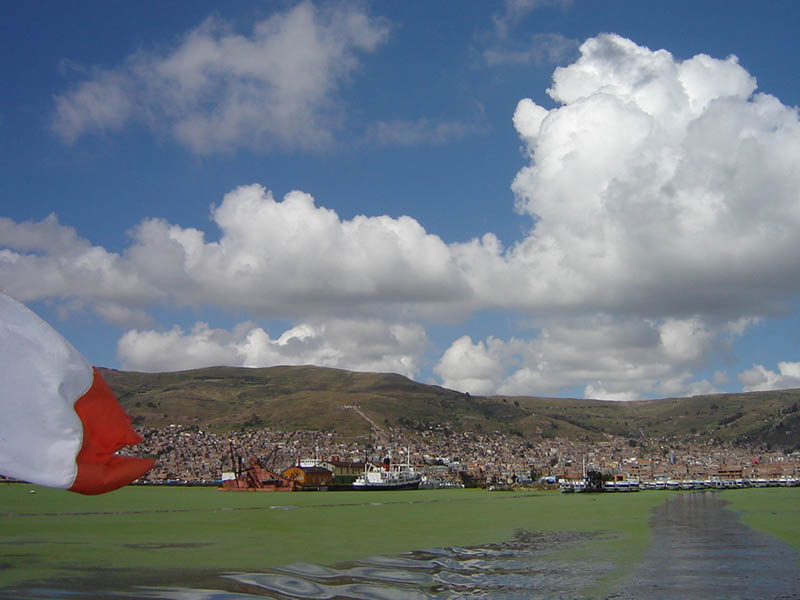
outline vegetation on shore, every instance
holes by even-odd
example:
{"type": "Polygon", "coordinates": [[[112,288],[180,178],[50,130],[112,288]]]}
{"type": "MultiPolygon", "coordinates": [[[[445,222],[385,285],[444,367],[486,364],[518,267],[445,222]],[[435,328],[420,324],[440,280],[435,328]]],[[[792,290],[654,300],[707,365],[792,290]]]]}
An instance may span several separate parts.
{"type": "MultiPolygon", "coordinates": [[[[209,488],[128,487],[104,496],[88,497],[24,484],[0,484],[0,589],[11,591],[31,586],[70,590],[133,589],[138,586],[218,587],[220,573],[240,571],[260,572],[296,562],[335,566],[377,555],[393,555],[430,548],[483,546],[512,540],[522,530],[533,541],[550,533],[578,533],[573,542],[544,544],[540,560],[602,566],[590,584],[590,596],[604,596],[637,567],[651,542],[649,519],[653,508],[681,492],[646,492],[635,494],[563,494],[543,491],[493,492],[465,489],[394,492],[271,493],[223,492],[209,488]]],[[[800,549],[800,514],[795,487],[720,491],[746,525],[765,532],[800,549]]]]}
{"type": "Polygon", "coordinates": [[[426,548],[481,545],[511,540],[516,531],[545,532],[598,532],[597,536],[564,551],[602,557],[613,565],[611,576],[623,574],[642,555],[649,542],[648,516],[650,509],[671,494],[587,495],[564,496],[556,492],[519,492],[493,493],[481,490],[442,490],[401,492],[273,493],[222,492],[207,488],[163,488],[129,487],[105,496],[85,497],[23,484],[0,485],[0,561],[7,567],[0,570],[0,587],[96,576],[113,570],[115,580],[145,585],[149,577],[162,583],[182,578],[196,585],[197,579],[227,571],[256,570],[299,562],[333,565],[378,554],[389,555],[426,548]]]}
{"type": "Polygon", "coordinates": [[[737,512],[741,521],[746,525],[752,528],[766,533],[791,545],[800,550],[800,491],[796,488],[779,488],[765,490],[753,488],[728,492],[724,494],[724,499],[730,503],[728,507],[737,512]]]}

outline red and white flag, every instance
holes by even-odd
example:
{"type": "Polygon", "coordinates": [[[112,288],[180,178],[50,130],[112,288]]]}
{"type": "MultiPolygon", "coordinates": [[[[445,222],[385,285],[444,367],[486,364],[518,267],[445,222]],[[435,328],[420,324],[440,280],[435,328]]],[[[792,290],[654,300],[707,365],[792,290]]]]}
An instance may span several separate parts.
{"type": "Polygon", "coordinates": [[[130,420],[97,370],[68,342],[50,326],[22,304],[0,292],[0,380],[4,388],[0,392],[0,474],[32,483],[88,494],[101,494],[126,485],[150,470],[154,464],[154,460],[115,455],[122,447],[136,444],[143,440],[131,427],[130,420]]]}

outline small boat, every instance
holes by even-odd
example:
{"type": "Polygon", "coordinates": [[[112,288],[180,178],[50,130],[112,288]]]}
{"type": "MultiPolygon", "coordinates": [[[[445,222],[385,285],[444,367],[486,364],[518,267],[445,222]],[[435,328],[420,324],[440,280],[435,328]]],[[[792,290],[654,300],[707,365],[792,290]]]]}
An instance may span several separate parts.
{"type": "Polygon", "coordinates": [[[560,481],[560,489],[562,493],[582,493],[587,491],[588,484],[585,479],[576,480],[562,479],[560,481]]]}

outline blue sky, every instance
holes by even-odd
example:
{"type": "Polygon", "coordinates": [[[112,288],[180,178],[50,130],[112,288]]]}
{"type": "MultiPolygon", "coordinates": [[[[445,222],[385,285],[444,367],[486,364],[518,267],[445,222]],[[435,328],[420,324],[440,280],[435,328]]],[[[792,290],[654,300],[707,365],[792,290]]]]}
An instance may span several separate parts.
{"type": "Polygon", "coordinates": [[[800,387],[799,325],[800,165],[798,6],[793,2],[605,2],[512,0],[488,3],[412,2],[29,2],[0,4],[0,59],[4,82],[0,103],[0,287],[45,317],[95,364],[135,370],[172,370],[220,364],[259,366],[308,363],[355,370],[390,371],[475,394],[554,395],[624,400],[727,391],[800,387]]]}

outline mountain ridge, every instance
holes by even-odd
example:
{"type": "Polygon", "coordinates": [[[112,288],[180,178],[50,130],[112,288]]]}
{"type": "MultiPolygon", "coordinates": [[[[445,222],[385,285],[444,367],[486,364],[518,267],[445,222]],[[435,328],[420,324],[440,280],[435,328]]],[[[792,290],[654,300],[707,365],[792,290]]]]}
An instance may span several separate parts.
{"type": "Polygon", "coordinates": [[[100,369],[134,423],[147,426],[184,425],[219,431],[264,427],[285,430],[299,429],[333,431],[346,438],[367,436],[375,426],[413,431],[432,430],[455,433],[466,431],[498,432],[519,435],[527,439],[560,438],[600,441],[610,435],[627,437],[632,444],[666,438],[778,448],[788,451],[800,449],[800,389],[721,394],[618,402],[586,399],[528,396],[475,396],[435,385],[420,383],[398,374],[359,372],[310,365],[255,368],[222,366],[173,372],[153,373],[100,369]]]}

